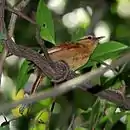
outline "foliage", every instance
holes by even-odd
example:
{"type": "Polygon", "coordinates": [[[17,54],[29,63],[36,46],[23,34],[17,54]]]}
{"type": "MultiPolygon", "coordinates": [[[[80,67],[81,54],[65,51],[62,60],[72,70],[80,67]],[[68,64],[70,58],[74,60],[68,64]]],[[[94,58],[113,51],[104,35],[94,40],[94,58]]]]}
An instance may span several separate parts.
{"type": "MultiPolygon", "coordinates": [[[[55,99],[53,98],[49,98],[45,100],[38,101],[37,103],[29,104],[23,104],[12,110],[10,114],[15,118],[17,117],[16,122],[19,124],[15,126],[19,129],[22,128],[32,130],[48,130],[46,129],[55,130],[67,130],[71,123],[74,130],[107,130],[130,129],[130,114],[129,110],[125,110],[119,107],[118,105],[102,99],[88,92],[85,92],[79,89],[75,89],[71,94],[71,92],[65,95],[60,96],[55,99]],[[20,109],[24,110],[21,114],[20,109]],[[119,109],[119,112],[116,110],[119,109]],[[73,121],[74,116],[74,123],[73,121]]],[[[113,60],[130,50],[129,45],[130,47],[129,40],[130,42],[129,34],[125,35],[125,31],[122,32],[123,29],[129,27],[129,23],[125,19],[121,18],[116,14],[112,14],[112,10],[108,12],[108,17],[104,17],[104,21],[106,21],[112,24],[116,23],[117,25],[113,26],[112,40],[103,43],[98,46],[86,64],[78,70],[81,74],[90,71],[103,65],[104,61],[109,59],[113,60]],[[125,20],[121,28],[118,20],[125,20]],[[114,17],[114,21],[112,18],[114,17]],[[117,20],[115,20],[116,16],[117,20]]],[[[75,29],[72,29],[72,31],[65,29],[65,30],[62,34],[60,30],[64,30],[64,27],[61,28],[61,20],[59,24],[59,21],[55,18],[57,18],[50,10],[47,5],[43,0],[39,0],[37,5],[34,1],[35,6],[37,6],[36,17],[36,23],[40,26],[41,30],[40,36],[45,40],[46,47],[50,47],[55,46],[60,41],[65,41],[67,36],[67,41],[75,41],[81,37],[85,35],[87,28],[80,26],[75,29]],[[64,32],[68,33],[64,36],[64,32]]],[[[122,88],[122,81],[125,85],[130,86],[129,82],[130,78],[129,74],[130,70],[129,63],[127,64],[124,63],[124,66],[121,66],[116,69],[116,74],[113,76],[106,76],[104,75],[95,79],[91,81],[104,87],[103,90],[108,89],[116,90],[122,88]]],[[[16,87],[12,95],[12,100],[19,100],[24,98],[24,91],[29,83],[29,78],[31,77],[31,73],[28,72],[33,69],[33,65],[28,61],[25,58],[16,71],[16,77],[10,77],[13,81],[16,87]]],[[[32,41],[32,33],[28,34],[28,30],[33,30],[33,26],[27,28],[27,32],[23,28],[26,23],[16,26],[16,40],[20,43],[24,42],[20,39],[24,39],[28,43],[32,41]],[[28,37],[24,35],[30,35],[28,37]]],[[[44,88],[38,91],[43,91],[53,86],[48,78],[43,79],[44,84],[44,88]]],[[[5,65],[5,70],[9,76],[9,65],[5,65]]],[[[0,130],[9,129],[8,127],[7,129],[8,123],[0,128],[0,130]]],[[[126,92],[129,96],[130,89],[126,87],[126,92]]],[[[0,40],[3,38],[2,33],[0,36],[0,40]]],[[[16,68],[15,64],[13,67],[16,68]]],[[[126,31],[130,34],[128,30],[126,31]]],[[[33,46],[32,44],[28,46],[33,46]]]]}

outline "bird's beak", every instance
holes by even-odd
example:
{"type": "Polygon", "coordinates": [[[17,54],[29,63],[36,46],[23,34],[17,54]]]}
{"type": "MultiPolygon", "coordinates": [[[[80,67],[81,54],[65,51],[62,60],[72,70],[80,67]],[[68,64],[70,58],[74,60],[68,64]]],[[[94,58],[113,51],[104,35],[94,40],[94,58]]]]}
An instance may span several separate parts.
{"type": "Polygon", "coordinates": [[[101,36],[99,37],[95,37],[95,40],[99,40],[98,41],[105,37],[106,36],[101,36]]]}

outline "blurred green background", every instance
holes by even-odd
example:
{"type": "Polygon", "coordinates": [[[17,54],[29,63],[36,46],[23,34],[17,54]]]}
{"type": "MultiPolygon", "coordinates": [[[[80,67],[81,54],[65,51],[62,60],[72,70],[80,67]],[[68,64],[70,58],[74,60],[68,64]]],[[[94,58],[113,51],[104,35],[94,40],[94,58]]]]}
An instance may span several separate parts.
{"type": "MultiPolygon", "coordinates": [[[[45,2],[48,6],[48,7],[52,12],[53,19],[56,36],[56,43],[58,43],[71,40],[71,34],[75,32],[78,26],[80,26],[85,29],[86,33],[89,34],[93,33],[93,31],[96,36],[98,36],[102,35],[106,37],[105,40],[117,40],[122,42],[125,44],[129,45],[130,41],[129,40],[130,33],[129,29],[130,23],[129,21],[130,17],[129,6],[130,8],[130,1],[128,0],[70,0],[45,0],[45,2]],[[91,15],[95,15],[92,18],[91,20],[91,15]],[[86,28],[90,25],[90,29],[86,28]]],[[[35,27],[31,24],[24,20],[19,18],[16,25],[15,34],[15,38],[18,44],[24,44],[30,46],[36,45],[35,37],[35,27]]],[[[35,15],[37,7],[38,0],[32,0],[24,10],[24,13],[33,18],[35,18],[35,15]]],[[[9,19],[10,13],[7,13],[7,16],[6,21],[9,22],[9,19]]],[[[16,0],[11,0],[8,2],[14,1],[16,0]]]]}

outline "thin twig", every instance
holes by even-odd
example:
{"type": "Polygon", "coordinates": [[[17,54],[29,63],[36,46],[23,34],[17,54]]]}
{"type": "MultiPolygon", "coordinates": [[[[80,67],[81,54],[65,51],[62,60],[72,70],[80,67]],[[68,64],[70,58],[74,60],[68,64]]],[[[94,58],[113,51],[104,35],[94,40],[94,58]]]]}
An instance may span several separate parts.
{"type": "Polygon", "coordinates": [[[49,55],[46,47],[43,40],[41,39],[40,34],[40,27],[37,27],[36,30],[36,39],[38,43],[41,47],[45,57],[47,59],[48,63],[52,63],[53,62],[49,55]]]}
{"type": "Polygon", "coordinates": [[[36,23],[34,20],[27,16],[23,13],[22,12],[7,6],[5,6],[5,9],[9,11],[10,11],[10,12],[15,14],[28,21],[33,24],[37,24],[36,23]]]}
{"type": "MultiPolygon", "coordinates": [[[[5,0],[0,0],[0,31],[3,36],[4,34],[4,30],[5,32],[4,27],[5,27],[4,22],[4,10],[5,4],[5,0]]],[[[0,59],[0,86],[1,84],[1,78],[3,69],[4,61],[6,57],[7,53],[7,48],[5,48],[2,53],[0,59]]]]}
{"type": "MultiPolygon", "coordinates": [[[[17,15],[13,13],[11,16],[10,22],[8,27],[8,31],[9,37],[11,37],[12,38],[14,30],[17,17],[17,15]]],[[[17,5],[18,6],[13,8],[19,11],[21,11],[25,6],[26,8],[27,3],[28,4],[30,0],[23,0],[17,5]]]]}
{"type": "Polygon", "coordinates": [[[0,32],[3,33],[4,33],[4,12],[5,0],[0,0],[0,32]]]}
{"type": "MultiPolygon", "coordinates": [[[[0,108],[0,113],[5,112],[6,112],[11,109],[17,106],[17,105],[26,103],[26,104],[35,102],[41,100],[51,97],[55,97],[67,92],[78,87],[80,87],[83,82],[87,80],[91,80],[92,79],[100,76],[104,74],[109,68],[107,67],[103,68],[100,68],[96,70],[93,70],[93,71],[86,74],[80,76],[74,79],[68,81],[50,90],[49,90],[32,95],[29,97],[19,101],[15,101],[11,103],[7,103],[3,104],[0,108]]],[[[105,99],[111,100],[113,102],[119,104],[117,105],[121,105],[125,108],[130,109],[130,98],[126,98],[125,100],[120,97],[119,94],[115,93],[116,92],[112,92],[108,90],[106,91],[104,91],[97,94],[96,95],[103,97],[105,99]]],[[[111,64],[112,67],[114,68],[123,64],[125,63],[123,62],[129,61],[130,53],[128,53],[126,54],[111,64]]]]}
{"type": "Polygon", "coordinates": [[[73,126],[74,124],[75,118],[75,114],[73,114],[72,117],[69,127],[68,126],[67,130],[74,130],[73,126]]]}

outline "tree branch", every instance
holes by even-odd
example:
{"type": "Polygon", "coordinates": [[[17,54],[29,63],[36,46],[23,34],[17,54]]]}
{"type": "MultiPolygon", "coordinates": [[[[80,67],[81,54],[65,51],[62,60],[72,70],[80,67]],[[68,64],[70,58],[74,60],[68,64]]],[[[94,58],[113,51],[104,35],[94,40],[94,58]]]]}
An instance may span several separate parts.
{"type": "Polygon", "coordinates": [[[17,15],[22,18],[28,21],[33,24],[36,24],[36,22],[24,14],[20,11],[7,6],[5,6],[5,9],[11,12],[11,13],[15,13],[13,14],[17,15]]]}
{"type": "MultiPolygon", "coordinates": [[[[82,86],[82,82],[83,84],[86,80],[90,80],[92,79],[100,76],[104,74],[109,68],[110,67],[106,67],[104,68],[100,68],[96,70],[93,70],[93,71],[86,74],[85,74],[73,79],[59,85],[52,89],[42,92],[32,95],[29,97],[19,101],[15,101],[11,103],[7,103],[3,104],[0,108],[0,113],[2,112],[6,112],[11,109],[17,106],[17,105],[26,103],[26,104],[35,102],[41,100],[51,97],[55,97],[67,92],[74,89],[82,86]]],[[[130,109],[130,98],[125,98],[127,99],[122,98],[121,95],[115,92],[108,90],[96,94],[96,95],[108,100],[112,102],[117,103],[117,105],[121,105],[126,109],[130,109]]],[[[129,61],[130,53],[128,53],[126,54],[112,63],[111,65],[113,69],[116,67],[121,65],[129,61]]],[[[87,86],[86,87],[87,89],[87,86]]]]}

